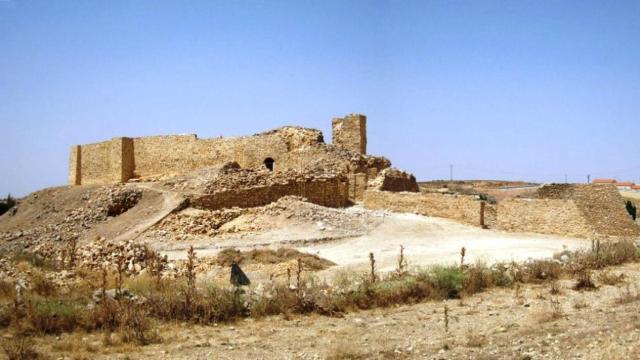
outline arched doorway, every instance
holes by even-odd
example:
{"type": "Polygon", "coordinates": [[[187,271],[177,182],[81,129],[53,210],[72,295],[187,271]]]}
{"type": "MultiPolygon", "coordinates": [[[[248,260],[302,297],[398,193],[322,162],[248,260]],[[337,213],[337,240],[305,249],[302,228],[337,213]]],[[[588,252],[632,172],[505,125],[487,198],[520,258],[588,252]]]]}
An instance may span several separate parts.
{"type": "Polygon", "coordinates": [[[265,159],[264,162],[265,167],[271,171],[275,170],[274,169],[275,161],[273,158],[269,157],[265,159]]]}

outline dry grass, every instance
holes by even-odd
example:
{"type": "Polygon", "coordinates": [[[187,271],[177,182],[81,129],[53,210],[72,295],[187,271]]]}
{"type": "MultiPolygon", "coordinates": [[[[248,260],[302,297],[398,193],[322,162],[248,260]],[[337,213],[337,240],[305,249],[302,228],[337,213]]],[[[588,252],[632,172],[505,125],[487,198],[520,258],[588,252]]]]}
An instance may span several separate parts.
{"type": "Polygon", "coordinates": [[[558,281],[553,281],[550,283],[550,287],[549,292],[551,295],[558,295],[563,293],[562,286],[561,286],[558,281]]]}
{"type": "Polygon", "coordinates": [[[625,287],[620,289],[620,295],[616,298],[615,303],[621,305],[640,301],[640,292],[637,285],[632,288],[628,283],[625,287]]]}
{"type": "Polygon", "coordinates": [[[485,336],[481,334],[479,334],[473,331],[469,331],[466,336],[465,346],[472,348],[479,348],[483,347],[486,343],[487,341],[485,336]]]}
{"type": "Polygon", "coordinates": [[[574,286],[574,290],[580,291],[584,290],[591,291],[597,289],[597,288],[591,277],[591,273],[588,269],[584,269],[579,272],[576,280],[576,284],[574,286]]]}
{"type": "Polygon", "coordinates": [[[615,274],[607,270],[603,270],[597,277],[597,280],[603,284],[613,286],[617,285],[623,282],[626,276],[622,273],[618,274],[615,274]]]}
{"type": "Polygon", "coordinates": [[[562,305],[558,299],[551,298],[549,302],[549,307],[548,309],[537,314],[537,319],[538,323],[543,323],[552,322],[560,319],[564,317],[564,313],[562,309],[562,305]]]}
{"type": "Polygon", "coordinates": [[[353,360],[368,359],[369,357],[358,349],[354,343],[346,340],[337,343],[331,348],[326,356],[326,360],[353,360]]]}
{"type": "Polygon", "coordinates": [[[573,300],[573,308],[576,309],[583,309],[588,307],[589,306],[584,298],[585,297],[581,297],[573,300]]]}
{"type": "Polygon", "coordinates": [[[9,360],[33,360],[41,358],[40,354],[36,351],[35,346],[33,341],[30,337],[21,335],[8,338],[4,338],[0,344],[5,354],[9,360]]]}
{"type": "MultiPolygon", "coordinates": [[[[261,292],[247,291],[211,283],[196,284],[194,273],[180,279],[160,279],[152,274],[123,281],[119,275],[116,282],[110,274],[87,273],[87,279],[71,291],[63,291],[47,283],[46,276],[40,271],[32,272],[32,284],[41,283],[24,294],[23,304],[18,308],[11,306],[0,306],[0,325],[16,328],[26,328],[35,333],[55,334],[77,330],[116,332],[124,342],[143,344],[158,340],[151,330],[154,321],[185,321],[202,324],[230,322],[249,317],[258,318],[266,316],[314,313],[331,316],[339,316],[347,311],[416,303],[428,300],[457,299],[493,288],[515,286],[517,299],[524,302],[519,293],[520,284],[550,281],[551,295],[558,295],[561,291],[556,279],[574,274],[578,275],[576,289],[595,289],[589,267],[638,259],[635,246],[607,244],[599,247],[597,254],[581,252],[571,254],[568,264],[551,261],[533,261],[522,264],[496,264],[489,267],[481,262],[462,266],[437,266],[409,271],[404,269],[387,274],[375,273],[375,279],[368,273],[345,272],[331,285],[317,280],[301,271],[295,275],[294,284],[275,281],[263,284],[261,292]],[[136,295],[146,299],[143,305],[123,298],[107,299],[93,305],[91,297],[97,286],[105,289],[115,282],[118,287],[125,285],[136,295]]],[[[228,252],[219,260],[225,262],[239,254],[246,261],[281,261],[301,254],[284,249],[276,251],[228,252]]],[[[549,310],[539,316],[541,322],[553,321],[564,316],[559,301],[551,298],[549,310]]],[[[638,292],[627,289],[618,302],[624,303],[640,299],[638,292]]],[[[0,287],[4,297],[13,296],[12,284],[6,283],[0,287]]],[[[611,275],[601,275],[600,281],[612,283],[616,277],[611,275]]],[[[315,268],[308,263],[299,269],[315,268]]],[[[315,257],[308,255],[307,259],[319,260],[315,257]]]]}
{"type": "Polygon", "coordinates": [[[335,265],[335,263],[312,254],[303,253],[291,248],[280,248],[276,250],[268,249],[253,249],[249,251],[242,251],[230,248],[221,251],[216,258],[216,262],[222,266],[229,266],[235,261],[239,264],[249,264],[253,263],[268,264],[277,264],[287,262],[294,260],[301,259],[305,269],[316,271],[325,269],[335,265]]]}

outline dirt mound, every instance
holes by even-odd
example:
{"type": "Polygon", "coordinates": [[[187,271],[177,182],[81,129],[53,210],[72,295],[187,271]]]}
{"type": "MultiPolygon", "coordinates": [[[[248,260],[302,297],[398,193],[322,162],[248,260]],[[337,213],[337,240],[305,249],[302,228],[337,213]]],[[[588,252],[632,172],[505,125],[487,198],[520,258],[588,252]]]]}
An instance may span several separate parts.
{"type": "Polygon", "coordinates": [[[231,248],[222,251],[217,255],[216,260],[217,264],[221,266],[230,266],[234,261],[241,265],[256,264],[274,264],[287,263],[300,259],[305,270],[317,271],[322,270],[335,265],[335,263],[312,254],[303,253],[291,248],[280,248],[276,250],[268,249],[255,249],[248,251],[242,251],[231,248]]]}
{"type": "Polygon", "coordinates": [[[63,187],[47,189],[33,193],[19,201],[16,211],[5,215],[0,218],[0,245],[4,248],[8,247],[27,248],[35,244],[45,243],[53,246],[79,236],[96,225],[112,217],[120,215],[136,205],[142,197],[142,190],[122,185],[116,186],[90,187],[63,187]]]}

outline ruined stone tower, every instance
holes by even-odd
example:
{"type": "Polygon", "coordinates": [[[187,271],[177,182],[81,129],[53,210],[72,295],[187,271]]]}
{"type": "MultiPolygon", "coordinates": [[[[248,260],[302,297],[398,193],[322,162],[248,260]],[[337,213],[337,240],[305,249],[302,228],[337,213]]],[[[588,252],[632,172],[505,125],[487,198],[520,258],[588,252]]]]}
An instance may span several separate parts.
{"type": "Polygon", "coordinates": [[[332,121],[332,126],[333,144],[362,154],[366,154],[367,137],[366,134],[366,116],[359,114],[350,114],[342,118],[334,118],[332,121]]]}

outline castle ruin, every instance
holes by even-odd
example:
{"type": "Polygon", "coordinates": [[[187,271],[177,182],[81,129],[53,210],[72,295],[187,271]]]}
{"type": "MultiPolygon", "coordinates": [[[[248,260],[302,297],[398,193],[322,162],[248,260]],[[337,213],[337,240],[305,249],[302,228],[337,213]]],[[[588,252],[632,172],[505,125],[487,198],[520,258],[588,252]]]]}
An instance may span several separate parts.
{"type": "MultiPolygon", "coordinates": [[[[341,118],[333,118],[332,123],[333,144],[325,144],[323,134],[319,130],[289,126],[244,137],[199,139],[196,134],[186,135],[152,136],[132,138],[128,137],[117,137],[107,141],[91,144],[72,146],[70,156],[69,185],[101,185],[123,183],[133,179],[148,179],[185,174],[196,170],[235,162],[242,168],[260,168],[275,171],[295,170],[307,173],[328,173],[344,177],[348,185],[349,200],[361,200],[368,182],[374,179],[385,169],[389,168],[391,164],[386,158],[367,155],[366,115],[351,114],[341,118]]],[[[416,191],[415,177],[409,175],[407,189],[400,187],[397,191],[407,190],[416,191]]],[[[398,173],[384,172],[390,176],[398,173]]]]}

